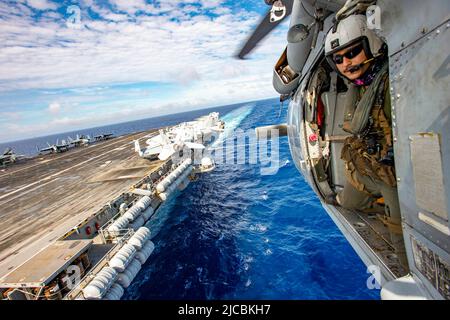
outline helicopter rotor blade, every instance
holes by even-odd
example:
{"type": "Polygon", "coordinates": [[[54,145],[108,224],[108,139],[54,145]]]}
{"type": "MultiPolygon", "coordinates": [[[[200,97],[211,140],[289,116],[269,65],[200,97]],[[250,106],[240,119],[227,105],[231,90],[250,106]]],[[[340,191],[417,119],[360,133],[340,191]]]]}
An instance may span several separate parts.
{"type": "Polygon", "coordinates": [[[244,59],[256,46],[261,40],[265,37],[278,25],[288,17],[291,13],[294,0],[282,0],[282,1],[286,8],[286,13],[284,17],[279,20],[274,22],[270,22],[270,9],[266,14],[260,22],[258,26],[247,40],[240,50],[236,57],[236,58],[240,59],[244,59]]]}

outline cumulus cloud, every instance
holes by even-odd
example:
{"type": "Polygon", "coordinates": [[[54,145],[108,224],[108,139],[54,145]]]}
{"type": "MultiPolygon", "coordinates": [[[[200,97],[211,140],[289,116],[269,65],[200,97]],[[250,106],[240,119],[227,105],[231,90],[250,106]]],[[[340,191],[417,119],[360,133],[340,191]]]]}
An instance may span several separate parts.
{"type": "MultiPolygon", "coordinates": [[[[186,17],[179,21],[171,21],[172,16],[137,16],[133,22],[111,11],[109,16],[113,20],[91,20],[84,11],[81,15],[81,22],[84,27],[80,30],[68,29],[62,21],[55,20],[51,23],[11,18],[0,22],[0,43],[9,44],[0,49],[0,63],[2,67],[0,74],[0,90],[49,88],[80,87],[111,83],[150,81],[171,81],[171,70],[181,70],[193,65],[199,65],[197,71],[203,80],[223,77],[221,70],[238,62],[232,58],[240,43],[246,39],[248,33],[259,19],[259,15],[243,11],[239,14],[227,14],[214,18],[203,15],[186,17]]],[[[125,1],[113,0],[124,9],[137,8],[143,6],[144,1],[125,1]]],[[[254,72],[262,72],[264,63],[272,64],[274,55],[267,54],[254,72]]],[[[271,44],[271,52],[281,51],[282,45],[275,45],[285,42],[282,38],[271,44]]],[[[214,2],[202,1],[205,6],[214,2]]],[[[171,8],[178,8],[175,2],[171,8]]],[[[170,2],[164,5],[169,6],[170,2]]]]}
{"type": "MultiPolygon", "coordinates": [[[[44,11],[37,20],[23,2],[35,10],[56,10],[56,4],[48,0],[26,0],[9,4],[8,8],[0,3],[0,30],[0,95],[15,91],[40,91],[51,99],[41,109],[53,115],[61,111],[61,105],[54,101],[65,101],[59,95],[60,90],[70,92],[71,103],[81,102],[89,112],[87,95],[99,97],[90,107],[104,113],[98,106],[102,99],[111,98],[115,93],[109,89],[107,95],[95,88],[113,87],[120,84],[141,83],[171,83],[182,87],[174,92],[162,92],[152,93],[149,100],[139,105],[138,100],[146,98],[132,95],[132,100],[117,99],[122,105],[118,109],[136,110],[130,116],[143,115],[149,116],[197,108],[269,97],[277,95],[271,85],[272,68],[285,46],[285,31],[277,31],[268,37],[255,52],[252,60],[240,61],[233,58],[239,46],[247,37],[260,18],[260,13],[228,7],[220,0],[167,0],[149,3],[143,0],[109,0],[109,6],[97,0],[79,0],[81,28],[70,28],[65,24],[69,16],[53,11],[44,11]],[[99,16],[94,20],[93,13],[99,16]]],[[[107,119],[98,114],[93,121],[71,114],[70,119],[82,119],[75,123],[85,122],[94,125],[99,125],[116,115],[116,123],[121,120],[119,112],[108,112],[107,119]]],[[[61,123],[52,122],[47,127],[56,130],[61,123]]],[[[59,4],[60,9],[73,3],[59,4]]]]}

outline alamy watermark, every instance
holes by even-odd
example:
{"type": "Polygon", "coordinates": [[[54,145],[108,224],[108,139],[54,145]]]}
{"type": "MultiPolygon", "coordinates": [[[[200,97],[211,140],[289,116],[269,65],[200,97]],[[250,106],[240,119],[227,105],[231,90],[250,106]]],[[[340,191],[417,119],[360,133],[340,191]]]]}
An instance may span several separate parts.
{"type": "Polygon", "coordinates": [[[381,30],[381,10],[379,6],[376,5],[372,5],[367,8],[366,12],[367,22],[367,27],[372,30],[381,30]]]}
{"type": "Polygon", "coordinates": [[[71,6],[67,7],[66,12],[68,16],[66,20],[66,25],[68,28],[75,29],[81,29],[83,26],[81,20],[81,10],[79,6],[75,5],[69,5],[71,6]]]}
{"type": "Polygon", "coordinates": [[[78,286],[81,280],[81,270],[79,266],[77,265],[71,265],[67,268],[65,277],[62,278],[62,282],[66,285],[64,286],[70,290],[71,290],[78,286]]]}
{"type": "Polygon", "coordinates": [[[370,265],[369,267],[368,265],[366,272],[370,274],[366,282],[367,288],[370,290],[377,289],[377,290],[381,289],[381,274],[380,267],[376,265],[370,265]]]}
{"type": "Polygon", "coordinates": [[[279,133],[278,129],[272,129],[257,136],[254,129],[244,130],[240,129],[236,129],[233,134],[222,139],[219,133],[214,133],[211,145],[204,149],[191,149],[184,147],[181,152],[175,152],[172,156],[172,163],[179,163],[188,157],[193,158],[193,165],[200,165],[203,158],[208,157],[215,161],[216,165],[224,164],[243,165],[259,165],[261,175],[275,175],[278,171],[280,167],[280,159],[279,154],[280,148],[279,133]]]}

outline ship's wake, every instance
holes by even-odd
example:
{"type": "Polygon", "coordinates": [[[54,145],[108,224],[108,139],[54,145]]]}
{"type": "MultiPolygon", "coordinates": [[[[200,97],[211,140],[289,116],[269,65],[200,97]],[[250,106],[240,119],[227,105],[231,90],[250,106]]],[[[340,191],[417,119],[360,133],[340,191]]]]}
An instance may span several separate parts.
{"type": "Polygon", "coordinates": [[[234,110],[228,113],[224,117],[220,118],[225,122],[225,130],[221,133],[219,137],[211,146],[211,148],[215,148],[223,143],[225,139],[230,138],[228,137],[233,136],[234,132],[239,126],[246,117],[251,114],[255,106],[254,104],[248,104],[250,105],[245,105],[234,110]]]}

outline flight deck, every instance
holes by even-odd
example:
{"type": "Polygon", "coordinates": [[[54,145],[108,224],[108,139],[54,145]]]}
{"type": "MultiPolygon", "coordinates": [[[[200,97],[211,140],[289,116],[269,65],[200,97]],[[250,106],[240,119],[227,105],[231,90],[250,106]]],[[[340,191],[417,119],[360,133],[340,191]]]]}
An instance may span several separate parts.
{"type": "Polygon", "coordinates": [[[26,260],[29,256],[63,235],[69,230],[103,207],[108,201],[129,190],[132,185],[151,172],[158,169],[163,161],[151,161],[140,158],[134,150],[133,140],[150,135],[150,131],[131,134],[61,153],[38,156],[24,163],[9,167],[0,171],[0,277],[26,260]]]}
{"type": "Polygon", "coordinates": [[[68,300],[94,299],[119,300],[156,247],[151,240],[153,235],[149,223],[160,207],[170,196],[185,189],[190,182],[197,180],[197,175],[211,171],[215,168],[213,159],[203,153],[192,153],[192,149],[206,149],[217,137],[213,132],[222,132],[225,126],[218,113],[211,113],[193,121],[166,128],[133,133],[107,140],[101,139],[71,147],[44,149],[52,153],[17,162],[0,170],[0,300],[68,300]],[[142,149],[138,140],[145,140],[146,146],[142,149]]]}

